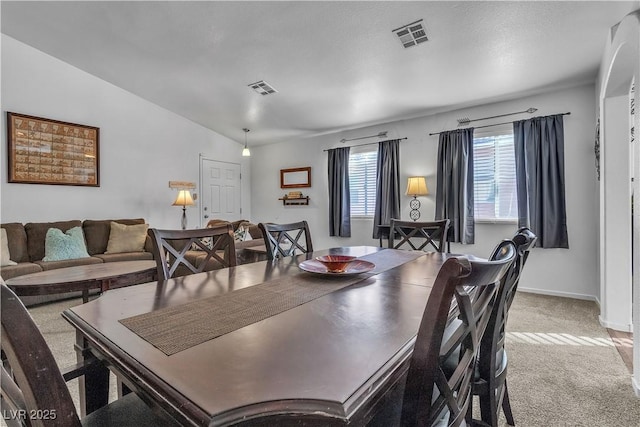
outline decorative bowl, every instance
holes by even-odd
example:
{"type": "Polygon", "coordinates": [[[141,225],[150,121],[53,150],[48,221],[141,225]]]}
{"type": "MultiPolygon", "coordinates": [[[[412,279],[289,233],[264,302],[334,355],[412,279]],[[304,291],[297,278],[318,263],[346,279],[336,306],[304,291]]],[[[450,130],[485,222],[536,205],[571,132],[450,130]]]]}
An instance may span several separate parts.
{"type": "Polygon", "coordinates": [[[314,259],[321,263],[327,268],[328,272],[335,273],[340,273],[344,272],[347,268],[349,264],[358,258],[354,256],[340,255],[328,255],[324,256],[319,256],[314,259]]]}

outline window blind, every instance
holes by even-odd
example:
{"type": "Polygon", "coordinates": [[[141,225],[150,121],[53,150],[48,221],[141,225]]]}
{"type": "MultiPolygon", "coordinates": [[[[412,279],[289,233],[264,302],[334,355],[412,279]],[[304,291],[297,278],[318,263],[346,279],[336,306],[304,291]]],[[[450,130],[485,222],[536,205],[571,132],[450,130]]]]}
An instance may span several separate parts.
{"type": "Polygon", "coordinates": [[[349,177],[351,208],[351,215],[356,217],[359,216],[373,216],[375,207],[376,186],[377,151],[374,148],[374,151],[356,152],[351,153],[349,159],[349,177]]]}
{"type": "Polygon", "coordinates": [[[475,216],[476,220],[517,220],[518,213],[517,208],[515,162],[515,156],[513,138],[513,133],[504,135],[483,136],[474,138],[474,196],[475,216]]]}

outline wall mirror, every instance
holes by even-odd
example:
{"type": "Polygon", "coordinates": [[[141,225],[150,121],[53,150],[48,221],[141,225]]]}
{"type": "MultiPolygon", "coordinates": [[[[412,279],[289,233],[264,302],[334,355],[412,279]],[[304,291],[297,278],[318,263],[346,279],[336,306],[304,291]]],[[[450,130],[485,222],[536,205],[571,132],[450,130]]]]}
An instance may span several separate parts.
{"type": "Polygon", "coordinates": [[[281,188],[296,188],[311,187],[311,167],[304,167],[300,168],[280,169],[280,178],[281,188]]]}

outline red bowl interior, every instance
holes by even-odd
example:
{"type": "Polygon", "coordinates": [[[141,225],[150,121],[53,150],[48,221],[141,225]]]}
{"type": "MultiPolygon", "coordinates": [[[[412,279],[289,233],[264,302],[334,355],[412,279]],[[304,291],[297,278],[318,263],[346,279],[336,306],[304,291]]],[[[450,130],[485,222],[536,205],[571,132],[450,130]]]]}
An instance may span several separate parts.
{"type": "Polygon", "coordinates": [[[347,267],[349,263],[357,259],[357,257],[345,255],[327,255],[325,256],[316,257],[315,259],[325,265],[330,272],[343,272],[347,267]]]}

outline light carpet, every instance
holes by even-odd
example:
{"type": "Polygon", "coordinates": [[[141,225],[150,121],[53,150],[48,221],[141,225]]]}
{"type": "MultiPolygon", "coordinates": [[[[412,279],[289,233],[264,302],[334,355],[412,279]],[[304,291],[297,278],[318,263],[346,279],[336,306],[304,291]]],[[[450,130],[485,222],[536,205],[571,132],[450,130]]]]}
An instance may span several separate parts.
{"type": "Polygon", "coordinates": [[[598,307],[594,302],[574,299],[547,296],[518,292],[510,312],[506,345],[509,358],[508,382],[515,422],[519,426],[564,426],[640,427],[640,400],[634,394],[631,383],[631,375],[605,329],[598,322],[598,307]]]}
{"type": "MultiPolygon", "coordinates": [[[[569,427],[588,426],[611,427],[640,427],[640,400],[634,395],[631,385],[631,377],[607,332],[598,322],[598,308],[594,302],[565,298],[538,295],[519,292],[512,307],[508,325],[507,348],[509,359],[508,383],[516,425],[523,427],[569,427]]],[[[79,298],[29,308],[61,367],[75,363],[73,328],[59,315],[63,310],[81,303],[79,298]]],[[[70,389],[77,405],[77,381],[71,381],[70,389]]],[[[115,398],[115,388],[111,387],[111,397],[115,398]]]]}

